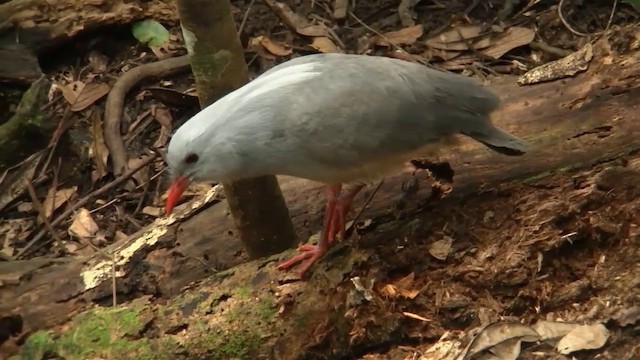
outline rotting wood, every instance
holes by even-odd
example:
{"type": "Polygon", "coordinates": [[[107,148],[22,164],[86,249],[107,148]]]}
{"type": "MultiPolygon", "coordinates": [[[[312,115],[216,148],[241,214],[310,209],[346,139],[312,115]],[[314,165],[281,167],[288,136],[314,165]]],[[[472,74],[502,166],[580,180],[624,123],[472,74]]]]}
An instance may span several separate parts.
{"type": "MultiPolygon", "coordinates": [[[[485,185],[490,186],[501,181],[520,179],[571,166],[585,166],[620,154],[639,150],[640,125],[637,121],[637,105],[640,98],[640,50],[622,56],[612,53],[604,39],[595,46],[594,60],[586,72],[565,80],[522,87],[515,85],[515,78],[504,78],[491,87],[504,99],[504,105],[495,115],[495,122],[508,131],[523,137],[532,143],[532,149],[525,158],[511,159],[495,155],[468,141],[462,148],[443,155],[440,160],[450,161],[456,173],[454,193],[442,201],[443,205],[485,185]]],[[[184,286],[201,279],[211,272],[235,265],[244,260],[244,255],[238,256],[241,246],[229,232],[234,226],[223,201],[204,209],[194,210],[183,216],[185,220],[179,227],[174,217],[160,219],[146,229],[111,249],[120,260],[118,286],[119,298],[139,296],[144,293],[162,297],[170,297],[183,291],[184,286]],[[214,255],[221,262],[217,264],[203,259],[203,254],[214,255]]],[[[8,286],[0,289],[0,327],[12,316],[18,316],[23,322],[18,334],[50,327],[65,321],[73,314],[87,307],[87,303],[110,301],[110,266],[99,256],[82,262],[78,261],[37,270],[15,287],[8,286]]],[[[302,237],[319,230],[323,200],[321,185],[298,179],[281,177],[280,181],[294,221],[302,237]]],[[[291,277],[288,273],[276,272],[273,263],[257,261],[230,269],[224,282],[211,278],[202,289],[215,289],[216,293],[224,294],[240,284],[257,283],[262,284],[291,277]]],[[[359,259],[340,258],[330,257],[312,271],[325,272],[329,262],[348,266],[312,278],[308,283],[298,283],[306,301],[314,297],[321,302],[320,286],[338,286],[351,265],[359,259]]],[[[400,196],[400,177],[390,177],[385,183],[365,214],[365,218],[373,218],[393,212],[389,209],[400,196]]],[[[15,349],[15,341],[3,341],[0,353],[15,349]]],[[[308,321],[319,326],[320,322],[312,318],[308,321]]],[[[366,257],[367,251],[358,253],[366,257]]]]}
{"type": "Polygon", "coordinates": [[[14,0],[0,5],[0,23],[3,29],[0,33],[0,48],[13,44],[19,39],[21,44],[38,53],[54,48],[81,33],[115,25],[128,24],[143,19],[150,18],[163,23],[175,25],[178,21],[176,6],[174,0],[156,0],[140,2],[121,0],[80,1],[72,0],[14,0]]]}
{"type": "Polygon", "coordinates": [[[14,44],[3,48],[0,46],[0,84],[4,83],[25,85],[30,84],[40,78],[43,74],[36,56],[24,46],[20,44],[14,44]]]}

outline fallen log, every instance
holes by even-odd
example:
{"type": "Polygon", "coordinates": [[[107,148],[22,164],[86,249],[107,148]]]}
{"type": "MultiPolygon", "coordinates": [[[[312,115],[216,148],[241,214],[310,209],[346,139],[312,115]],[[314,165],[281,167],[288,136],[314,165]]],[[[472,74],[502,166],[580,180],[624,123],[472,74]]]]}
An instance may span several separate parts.
{"type": "Polygon", "coordinates": [[[37,53],[53,49],[79,34],[118,25],[128,24],[146,18],[150,18],[163,23],[174,25],[178,23],[177,12],[175,1],[171,0],[158,0],[139,2],[134,2],[123,0],[94,0],[90,1],[58,0],[49,1],[35,0],[13,0],[0,5],[0,49],[11,46],[19,39],[21,44],[37,53]]]}
{"type": "MultiPolygon", "coordinates": [[[[207,199],[201,199],[182,215],[158,219],[152,225],[108,250],[116,258],[115,289],[121,302],[135,299],[130,305],[121,308],[94,311],[73,325],[81,328],[97,316],[101,321],[122,323],[124,317],[134,314],[136,319],[130,329],[120,328],[121,335],[145,348],[139,351],[155,354],[172,352],[170,356],[210,356],[214,358],[244,358],[249,355],[280,359],[346,356],[355,348],[384,343],[401,322],[398,316],[375,311],[367,316],[377,316],[377,326],[361,334],[366,317],[355,318],[353,286],[348,280],[362,263],[377,256],[372,245],[353,250],[341,245],[312,270],[313,275],[308,282],[294,282],[290,274],[276,271],[272,258],[235,266],[246,260],[239,242],[234,238],[232,221],[224,204],[213,191],[207,199]],[[148,303],[150,298],[171,299],[164,305],[148,303]]],[[[640,150],[640,124],[636,120],[637,103],[640,98],[640,51],[633,49],[626,54],[617,53],[604,38],[594,45],[594,59],[586,72],[564,80],[520,87],[511,76],[501,79],[491,86],[503,99],[504,105],[493,118],[499,126],[529,141],[533,147],[526,157],[515,159],[500,157],[470,142],[441,156],[456,170],[454,193],[438,203],[429,215],[435,222],[448,218],[465,197],[483,188],[494,188],[500,183],[560,173],[569,169],[585,167],[640,150]]],[[[94,304],[109,304],[112,292],[112,263],[98,254],[93,258],[76,260],[63,264],[45,264],[22,275],[19,284],[0,287],[0,329],[4,329],[0,354],[15,353],[27,334],[61,324],[94,304]]],[[[320,228],[323,198],[321,185],[298,179],[280,177],[281,186],[300,236],[304,239],[320,228]]],[[[386,181],[365,213],[366,218],[379,219],[377,232],[389,238],[407,222],[389,220],[393,205],[401,197],[399,176],[386,181]]],[[[370,238],[380,238],[373,233],[364,235],[359,244],[370,244],[370,238]]],[[[618,44],[625,39],[621,33],[614,35],[618,44]]],[[[415,212],[416,206],[402,213],[415,212]]]]}

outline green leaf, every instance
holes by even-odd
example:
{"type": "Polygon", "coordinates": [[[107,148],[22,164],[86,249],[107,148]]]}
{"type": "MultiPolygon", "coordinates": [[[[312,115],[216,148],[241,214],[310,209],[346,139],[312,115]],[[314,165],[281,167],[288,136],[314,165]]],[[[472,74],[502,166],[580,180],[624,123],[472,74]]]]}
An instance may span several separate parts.
{"type": "Polygon", "coordinates": [[[132,25],[132,35],[140,42],[146,44],[151,47],[160,47],[169,42],[169,31],[161,24],[154,20],[149,19],[137,22],[132,25]]]}

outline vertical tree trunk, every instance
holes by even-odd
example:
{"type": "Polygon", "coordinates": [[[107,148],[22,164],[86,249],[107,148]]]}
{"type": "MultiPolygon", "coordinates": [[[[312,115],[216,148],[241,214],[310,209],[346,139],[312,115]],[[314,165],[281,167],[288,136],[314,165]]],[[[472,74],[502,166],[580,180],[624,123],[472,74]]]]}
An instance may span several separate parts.
{"type": "MultiPolygon", "coordinates": [[[[203,108],[249,81],[248,69],[244,59],[244,51],[238,37],[231,13],[229,0],[178,0],[177,4],[185,41],[190,57],[201,106],[203,108]]],[[[245,246],[250,257],[255,258],[269,255],[280,252],[294,245],[296,236],[284,199],[275,176],[264,176],[231,183],[224,184],[225,193],[241,240],[245,246]]]]}

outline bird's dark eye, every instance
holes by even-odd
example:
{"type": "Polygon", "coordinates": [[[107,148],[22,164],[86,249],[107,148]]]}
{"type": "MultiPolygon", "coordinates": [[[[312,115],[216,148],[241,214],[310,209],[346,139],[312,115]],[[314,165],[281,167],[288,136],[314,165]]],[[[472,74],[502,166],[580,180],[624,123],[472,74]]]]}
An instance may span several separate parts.
{"type": "Polygon", "coordinates": [[[199,158],[197,154],[193,153],[191,153],[186,156],[185,161],[188,164],[193,164],[197,162],[199,158]]]}

